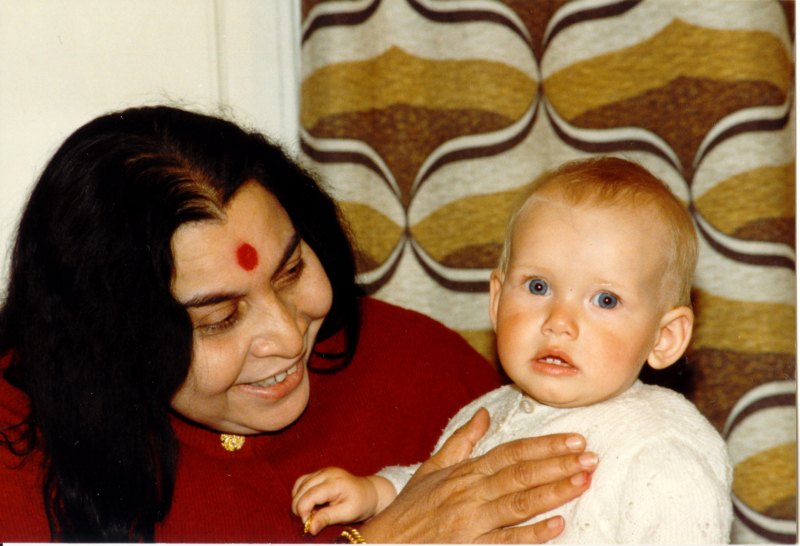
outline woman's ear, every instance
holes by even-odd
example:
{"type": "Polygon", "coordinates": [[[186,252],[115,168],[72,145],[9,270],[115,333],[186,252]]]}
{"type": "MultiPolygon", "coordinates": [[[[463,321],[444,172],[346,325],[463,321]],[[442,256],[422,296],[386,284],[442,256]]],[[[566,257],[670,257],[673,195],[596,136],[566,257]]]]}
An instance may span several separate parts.
{"type": "Polygon", "coordinates": [[[658,370],[666,368],[676,362],[685,352],[689,344],[693,329],[694,315],[690,307],[682,306],[670,310],[662,318],[656,343],[647,359],[648,364],[653,368],[658,370]]]}
{"type": "Polygon", "coordinates": [[[494,269],[491,274],[490,281],[490,317],[493,328],[496,333],[497,317],[500,294],[504,278],[504,273],[499,269],[494,269]]]}

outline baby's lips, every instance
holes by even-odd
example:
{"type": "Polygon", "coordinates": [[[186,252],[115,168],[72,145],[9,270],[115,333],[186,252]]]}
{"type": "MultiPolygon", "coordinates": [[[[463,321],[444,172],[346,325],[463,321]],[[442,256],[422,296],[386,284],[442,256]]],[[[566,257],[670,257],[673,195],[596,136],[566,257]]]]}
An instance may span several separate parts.
{"type": "Polygon", "coordinates": [[[555,348],[545,348],[537,353],[534,358],[535,361],[542,362],[547,362],[548,359],[559,362],[549,362],[547,363],[566,365],[566,366],[575,367],[567,353],[561,349],[555,348]]]}

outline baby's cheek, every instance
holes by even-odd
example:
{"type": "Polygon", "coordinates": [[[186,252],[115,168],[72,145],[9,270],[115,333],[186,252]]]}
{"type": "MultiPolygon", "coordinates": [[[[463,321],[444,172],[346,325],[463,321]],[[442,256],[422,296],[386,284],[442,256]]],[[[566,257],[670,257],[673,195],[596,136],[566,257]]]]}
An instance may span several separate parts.
{"type": "Polygon", "coordinates": [[[503,321],[498,323],[496,342],[498,357],[501,363],[508,366],[512,365],[516,358],[525,356],[521,345],[524,345],[524,341],[529,339],[532,336],[525,336],[519,327],[518,323],[511,321],[503,321]]]}
{"type": "Polygon", "coordinates": [[[638,368],[647,358],[649,351],[641,338],[641,333],[633,329],[625,328],[622,334],[615,330],[608,331],[598,339],[596,345],[601,352],[605,355],[605,362],[614,362],[614,366],[624,372],[628,368],[638,368]]]}

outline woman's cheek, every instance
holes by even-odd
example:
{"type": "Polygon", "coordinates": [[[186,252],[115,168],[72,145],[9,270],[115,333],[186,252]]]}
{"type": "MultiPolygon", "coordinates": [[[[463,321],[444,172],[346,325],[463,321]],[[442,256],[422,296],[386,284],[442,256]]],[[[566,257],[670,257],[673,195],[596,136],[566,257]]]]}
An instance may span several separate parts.
{"type": "Polygon", "coordinates": [[[315,269],[316,273],[315,277],[312,281],[312,289],[308,291],[308,302],[306,306],[310,316],[314,319],[324,319],[330,311],[333,301],[333,294],[330,282],[320,263],[315,269]]]}
{"type": "Polygon", "coordinates": [[[187,380],[191,379],[195,390],[199,395],[212,396],[226,390],[236,382],[242,367],[237,364],[245,359],[241,354],[242,350],[239,343],[234,343],[229,339],[222,339],[228,336],[217,336],[217,339],[200,338],[195,340],[192,362],[187,380]]]}

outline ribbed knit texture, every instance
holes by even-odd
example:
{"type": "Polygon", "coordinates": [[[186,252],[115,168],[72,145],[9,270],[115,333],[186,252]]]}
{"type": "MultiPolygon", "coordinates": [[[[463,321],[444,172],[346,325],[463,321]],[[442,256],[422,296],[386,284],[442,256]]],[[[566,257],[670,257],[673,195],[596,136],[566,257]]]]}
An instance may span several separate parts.
{"type": "MultiPolygon", "coordinates": [[[[372,474],[388,464],[408,464],[427,457],[448,420],[461,406],[501,384],[496,373],[459,335],[422,315],[370,299],[364,304],[364,325],[357,355],[348,368],[332,375],[311,374],[311,396],[308,408],[298,422],[278,433],[248,437],[242,450],[231,453],[221,449],[219,434],[202,429],[175,418],[173,424],[180,443],[180,461],[173,507],[163,525],[156,530],[157,542],[307,542],[313,538],[302,534],[302,522],[290,512],[291,487],[298,476],[329,466],[339,466],[358,474],[372,474]]],[[[49,535],[38,486],[40,472],[33,459],[20,469],[8,468],[19,462],[0,447],[0,492],[0,541],[48,541],[49,535]]],[[[25,399],[18,391],[0,379],[0,426],[18,422],[24,413],[25,399]]],[[[342,529],[332,526],[315,540],[329,543],[342,529]]],[[[311,367],[325,365],[314,356],[311,367]]]]}
{"type": "MultiPolygon", "coordinates": [[[[565,516],[566,530],[550,543],[563,544],[711,544],[728,542],[732,516],[730,492],[732,473],[725,443],[717,432],[689,401],[674,391],[638,382],[627,391],[614,399],[585,407],[566,409],[553,408],[535,402],[513,385],[502,387],[467,405],[449,423],[436,449],[481,407],[487,407],[492,417],[491,429],[474,448],[473,456],[479,456],[499,445],[513,439],[565,432],[580,432],[587,438],[587,449],[596,453],[600,461],[589,490],[580,497],[531,521],[536,521],[559,514],[565,516]]],[[[399,492],[417,467],[386,468],[379,473],[393,482],[399,492]]]]}

